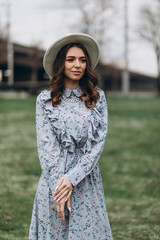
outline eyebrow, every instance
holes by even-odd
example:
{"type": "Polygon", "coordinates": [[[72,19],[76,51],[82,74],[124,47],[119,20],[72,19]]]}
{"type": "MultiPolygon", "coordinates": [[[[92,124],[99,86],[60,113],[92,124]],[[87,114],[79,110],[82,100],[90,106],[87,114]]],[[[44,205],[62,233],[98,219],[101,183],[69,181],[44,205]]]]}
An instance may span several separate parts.
{"type": "MultiPolygon", "coordinates": [[[[68,56],[65,58],[75,58],[75,56],[68,56]]],[[[78,58],[85,58],[86,60],[86,57],[85,56],[82,56],[78,58]]]]}

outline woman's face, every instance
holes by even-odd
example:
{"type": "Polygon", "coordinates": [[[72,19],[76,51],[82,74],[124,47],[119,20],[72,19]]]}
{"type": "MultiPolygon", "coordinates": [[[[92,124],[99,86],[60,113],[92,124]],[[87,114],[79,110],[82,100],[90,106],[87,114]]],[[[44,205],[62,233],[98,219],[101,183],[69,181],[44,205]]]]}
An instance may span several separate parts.
{"type": "Polygon", "coordinates": [[[78,47],[74,46],[70,48],[67,53],[66,56],[64,68],[64,73],[67,79],[70,80],[74,81],[76,80],[80,80],[84,74],[86,69],[86,57],[82,49],[78,47]]]}

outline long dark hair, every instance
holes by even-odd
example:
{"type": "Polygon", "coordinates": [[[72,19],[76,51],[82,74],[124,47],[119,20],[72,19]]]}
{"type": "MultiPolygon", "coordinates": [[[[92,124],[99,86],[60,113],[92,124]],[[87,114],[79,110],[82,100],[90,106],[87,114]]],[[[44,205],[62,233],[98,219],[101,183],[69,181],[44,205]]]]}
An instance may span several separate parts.
{"type": "Polygon", "coordinates": [[[66,55],[68,51],[71,47],[76,46],[82,49],[86,57],[86,68],[85,72],[83,76],[79,81],[79,85],[81,88],[83,92],[83,94],[79,97],[80,99],[85,101],[85,104],[87,108],[91,108],[91,109],[95,106],[97,101],[99,97],[99,93],[96,89],[95,87],[97,86],[98,82],[98,78],[96,72],[92,69],[91,65],[91,61],[87,51],[85,47],[82,44],[78,43],[73,43],[65,45],[60,51],[59,51],[53,64],[52,71],[52,78],[50,83],[50,87],[52,102],[52,104],[54,107],[58,105],[61,101],[61,97],[63,93],[64,89],[64,78],[65,80],[64,70],[66,55]]]}

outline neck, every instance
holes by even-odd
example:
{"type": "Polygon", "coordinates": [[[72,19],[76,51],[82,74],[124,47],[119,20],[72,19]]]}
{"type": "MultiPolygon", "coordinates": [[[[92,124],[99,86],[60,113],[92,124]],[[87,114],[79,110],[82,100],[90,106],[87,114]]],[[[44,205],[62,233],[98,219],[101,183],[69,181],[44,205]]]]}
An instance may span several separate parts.
{"type": "Polygon", "coordinates": [[[73,90],[79,86],[79,81],[69,81],[65,80],[64,87],[69,89],[73,90]]]}

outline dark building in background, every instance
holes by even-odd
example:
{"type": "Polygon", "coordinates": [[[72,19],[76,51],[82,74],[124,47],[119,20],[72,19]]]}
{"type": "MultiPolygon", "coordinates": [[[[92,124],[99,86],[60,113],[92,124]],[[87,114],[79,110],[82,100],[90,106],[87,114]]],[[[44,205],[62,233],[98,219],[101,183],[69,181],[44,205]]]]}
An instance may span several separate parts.
{"type": "MultiPolygon", "coordinates": [[[[121,91],[122,81],[122,76],[123,70],[115,66],[111,65],[98,65],[97,68],[97,72],[98,70],[101,80],[102,78],[103,89],[106,91],[121,91]]],[[[130,72],[130,91],[138,92],[139,91],[152,92],[156,92],[156,83],[157,79],[153,77],[134,72],[130,72]]]]}
{"type": "Polygon", "coordinates": [[[14,83],[12,86],[8,86],[7,67],[7,45],[5,41],[0,41],[0,65],[1,77],[0,88],[3,89],[8,90],[6,89],[24,90],[28,91],[31,93],[36,93],[41,89],[46,88],[47,85],[48,87],[49,80],[43,68],[42,62],[44,53],[44,50],[39,49],[35,47],[28,47],[17,44],[13,44],[14,54],[14,83]]]}
{"type": "MultiPolygon", "coordinates": [[[[17,44],[13,44],[14,54],[14,82],[12,86],[8,86],[7,67],[7,44],[5,40],[0,40],[0,74],[1,72],[0,86],[1,90],[7,90],[11,89],[18,90],[24,90],[30,92],[28,93],[36,94],[44,89],[49,88],[49,81],[48,77],[43,68],[42,61],[43,61],[44,51],[36,47],[28,47],[17,44]]],[[[98,65],[96,69],[98,71],[100,78],[99,87],[106,91],[121,91],[122,75],[122,69],[117,68],[116,66],[106,65],[98,65]]],[[[130,72],[130,91],[141,91],[156,92],[156,78],[151,77],[141,74],[133,72],[130,72]]]]}

